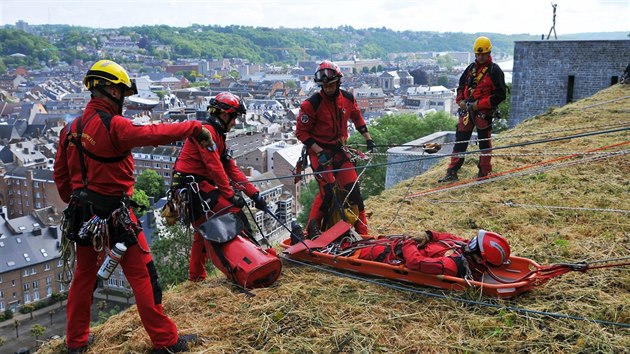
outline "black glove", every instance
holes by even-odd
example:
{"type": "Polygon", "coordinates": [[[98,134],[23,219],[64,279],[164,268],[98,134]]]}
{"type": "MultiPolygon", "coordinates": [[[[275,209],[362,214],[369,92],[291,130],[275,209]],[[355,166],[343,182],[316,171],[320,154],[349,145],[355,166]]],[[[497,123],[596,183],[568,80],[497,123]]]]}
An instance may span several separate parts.
{"type": "Polygon", "coordinates": [[[317,154],[319,163],[320,166],[324,167],[330,164],[331,161],[329,156],[324,152],[323,151],[317,154]]]}
{"type": "Polygon", "coordinates": [[[376,145],[372,139],[370,139],[366,141],[367,148],[367,152],[372,153],[375,151],[376,145]]]}
{"type": "Polygon", "coordinates": [[[265,200],[261,197],[259,192],[258,192],[254,194],[251,199],[252,199],[256,208],[260,210],[266,210],[267,206],[267,204],[265,200]]]}
{"type": "Polygon", "coordinates": [[[243,208],[246,204],[245,199],[238,194],[233,194],[235,195],[228,199],[228,201],[238,208],[243,208]]]}

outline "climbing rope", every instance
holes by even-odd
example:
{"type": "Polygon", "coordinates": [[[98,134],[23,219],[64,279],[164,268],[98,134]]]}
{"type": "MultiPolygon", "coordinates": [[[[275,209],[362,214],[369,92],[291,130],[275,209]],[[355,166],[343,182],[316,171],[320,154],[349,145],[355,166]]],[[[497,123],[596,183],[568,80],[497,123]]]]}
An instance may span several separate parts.
{"type": "Polygon", "coordinates": [[[293,259],[279,254],[279,257],[290,262],[318,270],[330,273],[340,277],[345,277],[404,292],[412,293],[423,296],[437,298],[445,300],[454,301],[467,304],[504,310],[525,314],[532,314],[555,318],[568,319],[572,320],[590,322],[607,326],[614,326],[626,328],[630,328],[630,324],[615,322],[591,319],[583,317],[567,315],[558,313],[549,312],[534,310],[518,307],[508,306],[504,306],[487,302],[466,299],[452,296],[445,293],[439,294],[424,291],[399,284],[395,284],[364,277],[353,274],[344,273],[328,268],[293,259]]]}
{"type": "Polygon", "coordinates": [[[575,207],[558,206],[538,205],[525,204],[519,203],[515,203],[510,200],[503,202],[481,202],[473,201],[451,200],[443,200],[429,199],[428,202],[436,204],[475,204],[479,205],[486,204],[492,204],[503,205],[509,207],[536,208],[543,209],[581,211],[609,212],[620,213],[626,213],[630,214],[630,210],[628,209],[597,208],[575,207]]]}
{"type": "MultiPolygon", "coordinates": [[[[494,182],[506,179],[540,173],[555,169],[602,160],[613,157],[622,156],[630,153],[630,150],[620,150],[622,151],[612,152],[607,155],[586,158],[579,160],[560,163],[553,165],[541,166],[537,168],[526,170],[523,168],[516,169],[514,173],[508,171],[487,177],[489,178],[476,179],[468,181],[462,181],[442,187],[436,188],[426,191],[418,193],[405,197],[411,199],[437,193],[447,191],[470,187],[487,183],[494,182]]],[[[549,161],[533,165],[535,166],[549,164],[549,161]]]]}

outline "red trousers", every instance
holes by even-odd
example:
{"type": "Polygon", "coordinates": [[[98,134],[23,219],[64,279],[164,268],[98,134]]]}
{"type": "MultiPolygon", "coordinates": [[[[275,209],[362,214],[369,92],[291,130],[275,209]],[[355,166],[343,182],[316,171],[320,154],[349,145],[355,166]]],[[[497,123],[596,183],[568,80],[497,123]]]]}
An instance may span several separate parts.
{"type": "MultiPolygon", "coordinates": [[[[359,184],[354,185],[358,178],[354,165],[349,159],[349,155],[341,150],[331,155],[332,163],[321,170],[321,174],[316,178],[319,184],[319,192],[314,199],[307,225],[311,223],[311,220],[315,220],[317,225],[321,225],[322,220],[329,209],[334,206],[332,196],[327,195],[332,189],[325,186],[335,183],[340,188],[347,190],[350,194],[348,200],[352,203],[358,205],[359,212],[358,219],[354,224],[355,230],[360,234],[364,235],[368,234],[367,220],[363,202],[360,192],[359,184]],[[345,170],[333,172],[326,172],[335,169],[345,169],[345,170]]],[[[313,170],[318,172],[319,166],[319,162],[316,154],[309,151],[309,156],[313,170]]],[[[344,202],[341,199],[339,203],[344,202]]]]}
{"type": "MultiPolygon", "coordinates": [[[[198,231],[195,231],[191,249],[191,252],[189,264],[189,281],[203,281],[206,277],[206,262],[209,256],[207,252],[212,250],[206,250],[204,243],[204,239],[198,231]]],[[[226,198],[221,195],[218,196],[216,204],[211,208],[213,212],[221,211],[221,213],[231,212],[237,213],[241,210],[235,207],[229,207],[232,205],[226,198]]],[[[208,213],[207,216],[203,216],[196,220],[193,224],[195,228],[205,222],[213,213],[208,213]]]]}
{"type": "MultiPolygon", "coordinates": [[[[141,321],[150,338],[154,348],[158,349],[174,345],[178,339],[177,327],[173,321],[163,313],[163,308],[161,303],[162,291],[159,285],[152,259],[147,243],[143,231],[138,234],[138,243],[128,247],[119,265],[122,269],[133,291],[141,321]]],[[[67,312],[66,344],[68,348],[78,348],[87,345],[91,315],[90,311],[93,300],[92,294],[96,287],[97,272],[104,259],[104,252],[97,253],[92,246],[77,246],[76,252],[77,262],[68,296],[66,312],[67,312]]],[[[137,221],[132,212],[131,216],[133,221],[137,221]]]]}

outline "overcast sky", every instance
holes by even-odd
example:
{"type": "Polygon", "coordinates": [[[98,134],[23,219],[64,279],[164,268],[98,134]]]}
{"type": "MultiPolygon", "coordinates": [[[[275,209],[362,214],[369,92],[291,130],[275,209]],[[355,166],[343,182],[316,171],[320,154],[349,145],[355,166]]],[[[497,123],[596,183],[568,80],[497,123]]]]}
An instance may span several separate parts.
{"type": "MultiPolygon", "coordinates": [[[[310,0],[122,0],[101,1],[81,0],[0,0],[0,25],[13,24],[19,20],[34,24],[64,24],[106,28],[130,26],[163,24],[179,27],[186,27],[192,24],[211,25],[237,25],[298,28],[350,26],[355,28],[386,27],[395,30],[510,34],[523,33],[538,35],[548,33],[552,25],[553,9],[549,0],[310,0]]],[[[553,0],[557,4],[556,31],[558,35],[575,33],[625,31],[630,33],[630,0],[553,0]]]]}

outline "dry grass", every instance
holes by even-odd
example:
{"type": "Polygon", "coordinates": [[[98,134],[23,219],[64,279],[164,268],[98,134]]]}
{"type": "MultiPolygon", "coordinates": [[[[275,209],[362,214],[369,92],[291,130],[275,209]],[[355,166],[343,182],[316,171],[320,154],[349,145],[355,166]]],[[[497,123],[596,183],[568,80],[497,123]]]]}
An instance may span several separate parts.
{"type": "MultiPolygon", "coordinates": [[[[448,299],[421,296],[338,276],[285,262],[282,276],[272,288],[254,290],[255,297],[249,298],[234,290],[222,276],[199,284],[185,283],[165,293],[165,312],[174,319],[182,333],[199,333],[205,340],[191,350],[197,353],[488,353],[630,353],[630,329],[576,320],[560,319],[467,304],[448,299]]],[[[436,181],[444,172],[444,165],[410,181],[405,182],[367,201],[367,209],[377,210],[370,220],[372,229],[384,234],[432,229],[447,231],[469,237],[479,228],[497,231],[510,239],[514,254],[534,259],[541,264],[605,259],[630,256],[630,217],[622,213],[511,207],[501,204],[510,201],[521,204],[630,210],[630,157],[623,156],[421,197],[406,200],[407,191],[416,192],[436,187],[436,181]]],[[[480,299],[489,303],[613,322],[630,324],[630,271],[627,267],[568,274],[550,281],[546,286],[509,300],[480,299]]],[[[582,101],[556,109],[529,121],[502,136],[571,128],[599,126],[630,121],[630,98],[587,108],[583,107],[630,95],[630,87],[616,85],[582,101]]],[[[134,307],[93,329],[96,339],[90,353],[145,353],[151,349],[134,307]]],[[[630,132],[617,133],[513,149],[508,152],[580,152],[629,140],[630,132]]],[[[552,156],[528,157],[498,157],[494,159],[495,173],[556,157],[552,156]]],[[[575,134],[570,132],[496,140],[496,146],[548,137],[575,134]]],[[[476,172],[476,157],[468,158],[459,178],[473,177],[476,172]]],[[[63,353],[63,342],[54,341],[39,353],[63,353]]],[[[473,291],[463,294],[448,294],[480,301],[473,291]]]]}

